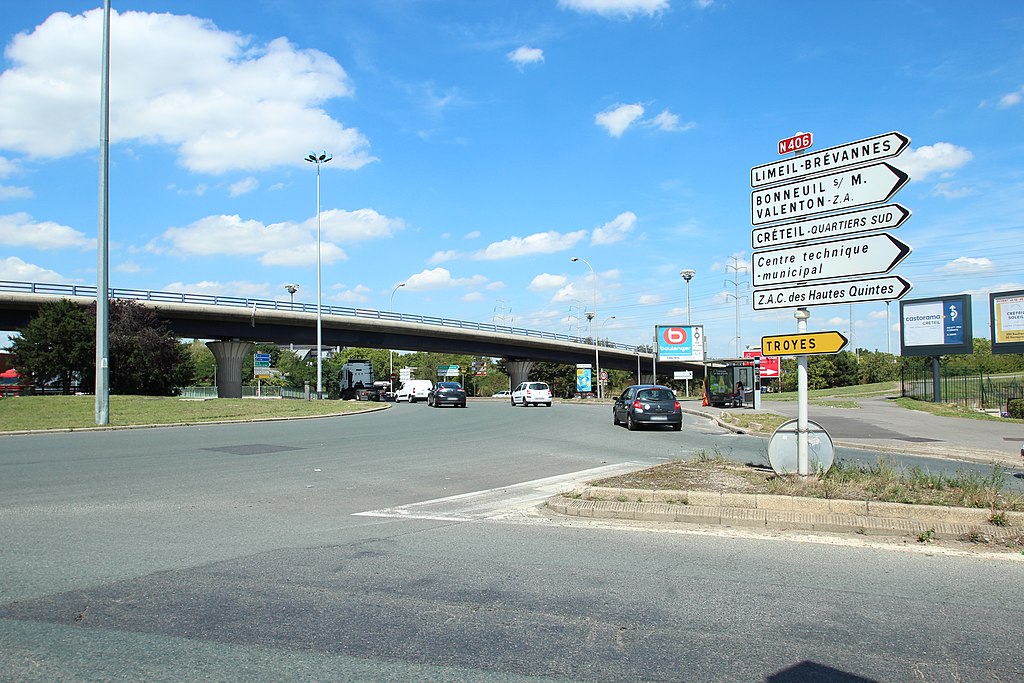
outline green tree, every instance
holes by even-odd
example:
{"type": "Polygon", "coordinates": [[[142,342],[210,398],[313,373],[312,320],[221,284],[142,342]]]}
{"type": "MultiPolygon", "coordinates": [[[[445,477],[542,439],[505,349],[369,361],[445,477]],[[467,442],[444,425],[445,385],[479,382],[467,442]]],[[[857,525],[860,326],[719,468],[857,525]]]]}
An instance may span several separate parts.
{"type": "Polygon", "coordinates": [[[13,365],[21,375],[28,377],[37,387],[55,381],[59,382],[63,394],[70,394],[76,379],[84,386],[93,380],[95,364],[95,329],[94,318],[90,319],[86,310],[69,300],[64,300],[43,304],[36,315],[12,340],[9,350],[14,356],[13,365]]]}
{"type": "Polygon", "coordinates": [[[199,386],[211,386],[215,383],[216,367],[216,360],[211,350],[200,340],[194,339],[186,345],[186,350],[191,359],[193,374],[190,383],[199,386]]]}
{"type": "Polygon", "coordinates": [[[191,381],[194,372],[187,346],[180,343],[170,330],[168,325],[152,310],[133,300],[122,300],[114,299],[109,302],[109,326],[110,392],[116,394],[159,395],[168,396],[177,394],[177,389],[191,381]]]}

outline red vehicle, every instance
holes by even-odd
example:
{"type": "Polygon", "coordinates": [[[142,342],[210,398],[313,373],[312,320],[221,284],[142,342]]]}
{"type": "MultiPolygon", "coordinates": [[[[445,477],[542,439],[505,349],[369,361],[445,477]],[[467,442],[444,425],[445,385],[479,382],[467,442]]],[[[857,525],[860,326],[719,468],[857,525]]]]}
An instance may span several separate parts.
{"type": "Polygon", "coordinates": [[[0,396],[17,396],[27,392],[28,386],[21,384],[21,378],[14,368],[12,368],[0,373],[0,396]]]}

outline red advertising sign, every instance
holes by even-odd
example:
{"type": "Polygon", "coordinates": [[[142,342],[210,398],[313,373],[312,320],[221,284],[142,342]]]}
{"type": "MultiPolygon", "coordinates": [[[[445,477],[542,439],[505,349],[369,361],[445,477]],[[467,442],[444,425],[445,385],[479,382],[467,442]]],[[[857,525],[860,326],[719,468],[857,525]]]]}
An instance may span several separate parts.
{"type": "Polygon", "coordinates": [[[778,356],[764,356],[760,355],[760,351],[754,350],[752,351],[744,351],[742,355],[746,358],[751,358],[760,357],[760,375],[761,379],[776,378],[780,377],[780,360],[778,356]]]}
{"type": "Polygon", "coordinates": [[[778,154],[783,155],[793,153],[807,149],[811,147],[813,143],[813,133],[799,133],[791,137],[778,141],[778,154]]]}

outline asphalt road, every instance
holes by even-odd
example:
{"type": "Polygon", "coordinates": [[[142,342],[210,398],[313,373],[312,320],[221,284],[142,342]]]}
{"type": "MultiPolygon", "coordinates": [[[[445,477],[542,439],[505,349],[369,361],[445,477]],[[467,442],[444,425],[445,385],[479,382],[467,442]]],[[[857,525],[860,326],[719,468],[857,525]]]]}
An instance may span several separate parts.
{"type": "Polygon", "coordinates": [[[750,460],[764,450],[763,439],[725,433],[701,418],[686,416],[683,432],[631,432],[612,426],[608,408],[562,405],[551,408],[513,408],[498,401],[461,409],[402,404],[371,415],[299,421],[0,438],[0,681],[52,680],[679,681],[918,680],[930,681],[1019,680],[1024,676],[1019,620],[1024,604],[1020,562],[716,531],[591,522],[553,517],[534,507],[544,496],[595,476],[713,450],[750,460]]]}

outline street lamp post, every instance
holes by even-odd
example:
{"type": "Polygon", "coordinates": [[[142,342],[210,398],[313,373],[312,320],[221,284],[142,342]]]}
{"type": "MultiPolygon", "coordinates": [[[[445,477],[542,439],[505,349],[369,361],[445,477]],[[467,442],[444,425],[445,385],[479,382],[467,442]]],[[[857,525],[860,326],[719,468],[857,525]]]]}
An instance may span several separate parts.
{"type": "Polygon", "coordinates": [[[294,305],[294,296],[295,292],[299,289],[299,284],[286,284],[285,287],[286,291],[290,294],[290,303],[293,308],[294,305]]]}
{"type": "MultiPolygon", "coordinates": [[[[576,257],[572,257],[569,261],[574,262],[581,261],[589,267],[593,278],[593,313],[595,319],[597,316],[597,282],[596,273],[593,267],[587,260],[576,257]]],[[[599,350],[596,332],[594,335],[595,357],[595,371],[598,375],[597,392],[597,397],[600,398],[602,397],[599,377],[600,373],[599,350]]]]}
{"type": "Polygon", "coordinates": [[[321,165],[330,162],[333,157],[325,152],[319,154],[311,153],[304,160],[316,164],[317,171],[316,194],[317,235],[316,250],[316,305],[317,309],[316,340],[317,368],[317,382],[316,391],[318,400],[322,398],[323,387],[322,378],[322,313],[321,256],[321,226],[320,203],[320,173],[321,165]]]}
{"type": "MultiPolygon", "coordinates": [[[[393,313],[393,301],[395,294],[399,288],[403,287],[407,284],[403,282],[397,285],[393,290],[390,297],[389,308],[389,313],[393,313]]],[[[393,349],[389,349],[389,381],[391,381],[391,377],[393,374],[393,349]]],[[[392,391],[396,390],[392,385],[392,391]]]]}
{"type": "Polygon", "coordinates": [[[680,271],[680,276],[686,281],[687,305],[687,324],[691,325],[690,306],[690,282],[696,274],[696,271],[691,269],[687,269],[680,271]]]}

